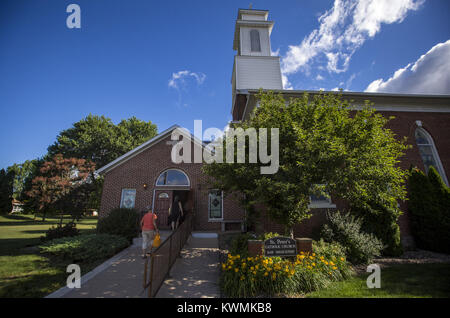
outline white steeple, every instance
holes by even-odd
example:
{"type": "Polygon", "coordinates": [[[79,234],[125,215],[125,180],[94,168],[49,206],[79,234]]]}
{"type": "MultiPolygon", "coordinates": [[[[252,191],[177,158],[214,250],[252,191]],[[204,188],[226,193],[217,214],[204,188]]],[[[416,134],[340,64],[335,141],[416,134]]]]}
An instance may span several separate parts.
{"type": "Polygon", "coordinates": [[[278,90],[282,89],[282,81],[280,63],[280,58],[277,56],[271,56],[271,49],[270,36],[274,23],[273,21],[268,21],[268,16],[269,12],[265,10],[239,9],[235,27],[233,49],[237,51],[234,62],[232,80],[233,102],[233,109],[235,101],[236,94],[249,89],[257,89],[261,88],[278,90]]]}

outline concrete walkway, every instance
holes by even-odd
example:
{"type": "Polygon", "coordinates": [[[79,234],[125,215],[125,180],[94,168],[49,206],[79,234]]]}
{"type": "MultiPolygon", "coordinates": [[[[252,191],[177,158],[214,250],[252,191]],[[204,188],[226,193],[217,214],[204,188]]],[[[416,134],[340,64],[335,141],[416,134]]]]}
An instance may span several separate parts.
{"type": "Polygon", "coordinates": [[[200,238],[190,236],[186,244],[180,253],[181,257],[176,260],[170,272],[169,278],[165,280],[160,289],[156,295],[157,298],[211,298],[220,297],[219,282],[220,269],[219,268],[219,251],[217,238],[200,238]]]}
{"type": "MultiPolygon", "coordinates": [[[[46,297],[52,298],[56,297],[71,298],[125,298],[146,297],[142,286],[143,282],[144,263],[145,261],[142,257],[142,239],[135,239],[135,243],[128,248],[96,268],[92,271],[81,278],[81,289],[69,289],[65,287],[46,297]]],[[[160,231],[162,241],[166,239],[171,232],[169,231],[160,231]]]]}

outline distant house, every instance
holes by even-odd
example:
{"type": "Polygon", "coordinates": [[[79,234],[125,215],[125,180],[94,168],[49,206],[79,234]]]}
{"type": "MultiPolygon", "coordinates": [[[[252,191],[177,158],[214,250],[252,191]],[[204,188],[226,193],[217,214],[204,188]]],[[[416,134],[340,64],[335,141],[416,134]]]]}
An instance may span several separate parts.
{"type": "Polygon", "coordinates": [[[19,213],[23,212],[23,209],[24,203],[21,202],[15,199],[13,199],[12,202],[12,209],[10,213],[12,214],[15,213],[19,213]]]}
{"type": "MultiPolygon", "coordinates": [[[[213,189],[208,186],[207,176],[202,173],[202,163],[182,163],[176,164],[171,161],[171,151],[173,143],[170,137],[172,131],[179,126],[175,125],[96,171],[105,177],[99,216],[104,217],[114,208],[120,207],[142,209],[150,205],[159,218],[160,226],[167,227],[168,210],[174,197],[178,196],[188,211],[195,211],[194,229],[204,231],[220,231],[239,228],[237,223],[244,221],[246,211],[238,204],[239,196],[225,196],[220,189],[213,189]]],[[[378,112],[387,117],[396,116],[387,125],[399,138],[408,137],[408,143],[412,146],[401,160],[400,166],[406,170],[412,165],[426,171],[430,165],[435,167],[447,185],[450,172],[450,95],[389,94],[356,92],[343,92],[342,97],[350,101],[356,108],[364,106],[365,100],[373,101],[378,112]]],[[[257,95],[260,88],[281,93],[287,99],[294,97],[301,97],[305,90],[283,90],[280,57],[271,55],[270,36],[274,23],[268,20],[268,10],[246,10],[240,9],[236,20],[233,49],[237,51],[234,61],[231,80],[232,96],[231,114],[234,122],[247,121],[252,110],[259,105],[257,95]]],[[[324,223],[326,209],[340,209],[339,198],[315,197],[311,196],[312,217],[295,227],[295,235],[299,237],[311,236],[324,223]]],[[[402,201],[401,206],[403,213],[399,220],[402,241],[406,246],[412,242],[407,203],[402,201]]],[[[283,228],[270,220],[263,212],[257,225],[265,231],[282,232],[283,228]]],[[[206,147],[205,143],[194,138],[193,147],[206,147]]],[[[307,91],[311,95],[317,95],[319,91],[307,91]]],[[[333,95],[337,92],[325,92],[333,95]]]]}

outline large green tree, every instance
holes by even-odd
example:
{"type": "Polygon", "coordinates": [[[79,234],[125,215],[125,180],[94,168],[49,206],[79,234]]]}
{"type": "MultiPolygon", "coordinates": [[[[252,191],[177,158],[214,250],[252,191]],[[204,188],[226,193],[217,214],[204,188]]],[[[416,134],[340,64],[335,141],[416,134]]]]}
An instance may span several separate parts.
{"type": "Polygon", "coordinates": [[[90,114],[85,118],[73,124],[73,127],[62,131],[57,137],[56,142],[48,148],[48,156],[51,157],[57,154],[61,154],[67,158],[71,157],[89,160],[93,162],[98,169],[103,166],[148,140],[157,134],[157,126],[150,121],[146,122],[133,117],[122,121],[116,125],[108,118],[104,116],[98,116],[90,114]]]}
{"type": "MultiPolygon", "coordinates": [[[[245,195],[244,205],[251,211],[256,202],[265,205],[269,216],[275,221],[285,226],[288,232],[292,235],[294,226],[310,216],[310,195],[331,195],[355,204],[372,201],[379,202],[396,210],[397,218],[400,213],[397,208],[397,201],[405,198],[404,171],[398,167],[399,158],[406,148],[404,142],[396,139],[392,131],[384,127],[388,120],[376,112],[368,103],[360,110],[353,110],[348,101],[342,99],[340,94],[316,95],[312,98],[306,94],[301,98],[294,98],[286,102],[282,96],[271,93],[261,93],[259,107],[255,108],[249,120],[231,126],[231,128],[279,128],[279,170],[273,174],[260,174],[260,164],[249,163],[248,151],[249,143],[246,143],[246,163],[213,163],[204,165],[204,172],[213,177],[214,186],[229,192],[238,191],[245,195]]],[[[225,162],[226,145],[224,145],[224,162],[225,162]]]]}

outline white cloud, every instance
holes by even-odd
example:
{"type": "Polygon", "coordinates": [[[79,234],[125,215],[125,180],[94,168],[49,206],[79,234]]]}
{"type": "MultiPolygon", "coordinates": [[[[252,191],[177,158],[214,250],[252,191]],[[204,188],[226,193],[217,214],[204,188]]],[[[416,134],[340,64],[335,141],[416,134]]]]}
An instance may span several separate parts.
{"type": "Polygon", "coordinates": [[[289,81],[287,76],[283,74],[282,75],[282,79],[283,89],[288,90],[293,90],[293,86],[292,85],[289,81]]]}
{"type": "Polygon", "coordinates": [[[345,72],[348,68],[352,56],[358,48],[362,46],[365,41],[379,32],[383,23],[388,24],[402,22],[410,10],[418,10],[425,0],[335,0],[333,7],[318,18],[319,27],[306,36],[299,45],[290,45],[286,55],[281,58],[282,72],[285,76],[298,72],[300,70],[307,72],[315,62],[319,63],[318,68],[323,68],[320,58],[322,54],[326,57],[326,69],[331,73],[338,73],[345,72]]]}
{"type": "Polygon", "coordinates": [[[199,85],[201,85],[204,81],[206,79],[206,75],[203,73],[197,73],[186,70],[182,71],[180,71],[172,74],[172,78],[169,80],[168,85],[170,87],[178,89],[180,88],[180,84],[185,85],[186,84],[186,80],[190,77],[194,79],[197,83],[199,85]]]}
{"type": "Polygon", "coordinates": [[[324,77],[319,74],[316,76],[316,80],[320,81],[325,79],[324,78],[324,77]]]}
{"type": "Polygon", "coordinates": [[[450,40],[437,44],[415,62],[409,64],[403,68],[398,69],[390,78],[385,81],[382,79],[378,79],[369,84],[365,91],[370,92],[408,93],[427,94],[450,94],[450,40]]]}
{"type": "Polygon", "coordinates": [[[279,48],[275,51],[271,51],[271,56],[279,56],[280,49],[279,48]]]}

